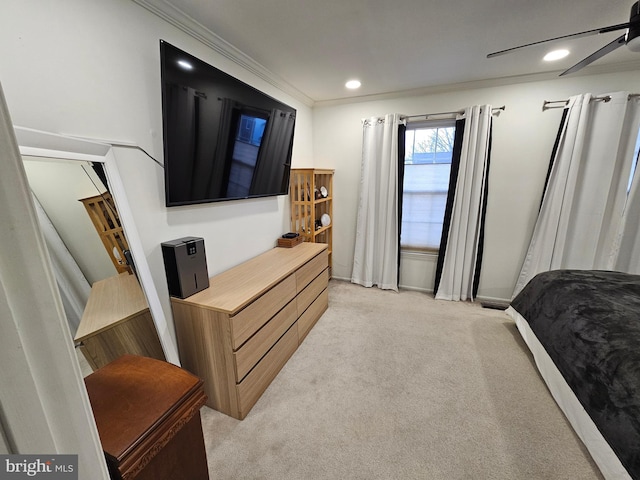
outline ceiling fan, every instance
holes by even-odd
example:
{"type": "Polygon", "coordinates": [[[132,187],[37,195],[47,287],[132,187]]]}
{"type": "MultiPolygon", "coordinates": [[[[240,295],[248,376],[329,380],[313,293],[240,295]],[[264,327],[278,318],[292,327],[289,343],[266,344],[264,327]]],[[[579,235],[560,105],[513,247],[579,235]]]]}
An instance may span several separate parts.
{"type": "Polygon", "coordinates": [[[640,1],[634,3],[631,9],[630,18],[629,22],[585,31],[561,36],[539,41],[507,49],[488,54],[486,58],[491,58],[509,53],[524,48],[563,39],[572,38],[576,38],[605,33],[626,29],[628,30],[622,35],[560,74],[562,76],[573,73],[581,69],[616,49],[621,46],[626,44],[629,49],[634,52],[640,52],[640,1]]]}

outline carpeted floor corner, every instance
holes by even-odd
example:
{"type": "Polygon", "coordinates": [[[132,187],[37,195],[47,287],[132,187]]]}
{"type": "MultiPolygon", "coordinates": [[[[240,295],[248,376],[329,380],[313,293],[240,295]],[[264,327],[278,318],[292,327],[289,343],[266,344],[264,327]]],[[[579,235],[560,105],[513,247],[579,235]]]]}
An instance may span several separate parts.
{"type": "Polygon", "coordinates": [[[431,295],[410,291],[392,292],[331,280],[328,309],[243,422],[205,407],[201,411],[211,479],[328,479],[475,479],[522,479],[585,480],[602,478],[587,452],[559,410],[539,376],[512,320],[502,311],[482,308],[478,303],[435,301],[431,295]]]}

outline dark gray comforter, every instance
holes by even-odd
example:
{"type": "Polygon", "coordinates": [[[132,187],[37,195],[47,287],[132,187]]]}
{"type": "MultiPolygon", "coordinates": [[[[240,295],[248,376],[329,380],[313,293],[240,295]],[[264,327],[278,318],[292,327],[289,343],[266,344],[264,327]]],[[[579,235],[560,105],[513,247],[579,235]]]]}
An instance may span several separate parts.
{"type": "Polygon", "coordinates": [[[510,304],[527,322],[595,424],[633,478],[640,479],[640,276],[608,271],[557,270],[540,274],[533,278],[510,304]]]}

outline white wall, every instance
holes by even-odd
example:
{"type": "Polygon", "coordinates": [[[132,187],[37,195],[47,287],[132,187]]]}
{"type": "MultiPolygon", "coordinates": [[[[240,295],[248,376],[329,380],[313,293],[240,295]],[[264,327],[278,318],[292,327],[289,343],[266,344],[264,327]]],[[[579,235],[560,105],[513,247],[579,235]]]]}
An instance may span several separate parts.
{"type": "MultiPolygon", "coordinates": [[[[0,18],[0,56],[2,63],[0,77],[14,125],[82,137],[134,143],[142,147],[158,160],[163,161],[160,76],[159,40],[164,39],[298,110],[293,155],[293,167],[312,165],[311,109],[230,60],[128,0],[42,0],[25,2],[21,0],[3,0],[0,18]]],[[[217,273],[275,246],[276,238],[289,229],[289,212],[287,197],[237,201],[188,207],[164,207],[163,170],[140,151],[118,148],[115,153],[135,220],[167,318],[171,319],[170,308],[160,246],[161,242],[189,235],[205,237],[209,274],[217,273]]]]}
{"type": "MultiPolygon", "coordinates": [[[[349,279],[353,253],[361,151],[361,118],[393,112],[413,114],[456,110],[474,104],[506,105],[506,109],[495,122],[484,262],[479,294],[484,297],[509,299],[529,239],[561,111],[541,111],[542,100],[566,99],[569,95],[585,92],[601,93],[618,90],[638,91],[640,72],[575,77],[553,80],[315,107],[313,110],[128,0],[42,0],[36,1],[4,0],[0,22],[0,55],[3,60],[0,76],[14,124],[71,135],[130,142],[140,145],[162,161],[159,38],[166,40],[298,109],[293,167],[311,166],[335,168],[334,237],[334,276],[349,279]]],[[[272,247],[278,235],[289,229],[287,197],[183,207],[164,208],[163,170],[138,150],[116,149],[116,155],[139,232],[167,318],[171,318],[159,243],[186,235],[205,237],[210,274],[217,273],[272,247]]],[[[410,255],[403,259],[401,285],[428,290],[433,286],[433,257],[410,255]]]]}
{"type": "MultiPolygon", "coordinates": [[[[476,104],[506,105],[506,109],[494,121],[484,259],[478,295],[485,298],[510,299],[533,229],[551,152],[561,117],[561,109],[542,111],[543,100],[563,100],[572,95],[588,92],[597,94],[623,90],[640,93],[640,71],[585,76],[430,94],[315,107],[313,115],[314,141],[314,156],[317,167],[336,168],[334,183],[334,233],[333,276],[340,278],[350,278],[354,247],[361,159],[362,118],[394,113],[411,115],[452,111],[476,104]]],[[[435,255],[403,255],[401,267],[401,286],[432,291],[435,268],[435,255]]]]}

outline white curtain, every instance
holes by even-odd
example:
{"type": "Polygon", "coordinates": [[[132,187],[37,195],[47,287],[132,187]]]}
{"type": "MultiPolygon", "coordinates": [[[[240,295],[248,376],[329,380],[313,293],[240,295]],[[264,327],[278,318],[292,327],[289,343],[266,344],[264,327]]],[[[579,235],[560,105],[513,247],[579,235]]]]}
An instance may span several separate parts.
{"type": "Polygon", "coordinates": [[[356,228],[356,238],[351,282],[368,287],[376,285],[382,289],[398,290],[398,284],[399,225],[398,210],[398,126],[404,123],[399,114],[389,114],[382,118],[373,117],[364,121],[363,132],[363,152],[362,157],[360,195],[356,228]]]}
{"type": "Polygon", "coordinates": [[[620,271],[624,271],[635,274],[640,274],[640,175],[636,169],[621,223],[620,223],[611,257],[609,262],[608,269],[620,271]]]}
{"type": "Polygon", "coordinates": [[[454,192],[450,191],[449,196],[453,195],[453,200],[448,231],[445,244],[440,249],[441,274],[437,280],[436,299],[449,300],[473,300],[474,290],[479,274],[479,259],[481,259],[484,214],[486,210],[486,193],[488,177],[492,113],[492,107],[488,105],[468,107],[464,114],[465,123],[457,179],[454,192]]]}
{"type": "Polygon", "coordinates": [[[56,279],[69,327],[72,333],[76,332],[78,327],[91,290],[91,287],[79,267],[36,197],[32,195],[40,225],[47,247],[56,279]]]}
{"type": "MultiPolygon", "coordinates": [[[[637,234],[639,220],[630,216],[632,205],[626,211],[627,191],[640,119],[640,112],[636,101],[630,101],[626,91],[595,98],[590,93],[569,98],[565,120],[561,127],[557,149],[530,245],[514,291],[514,297],[537,273],[560,268],[591,269],[616,269],[629,272],[631,256],[638,255],[628,248],[628,239],[637,234]]],[[[633,183],[637,190],[637,180],[633,183]]]]}

